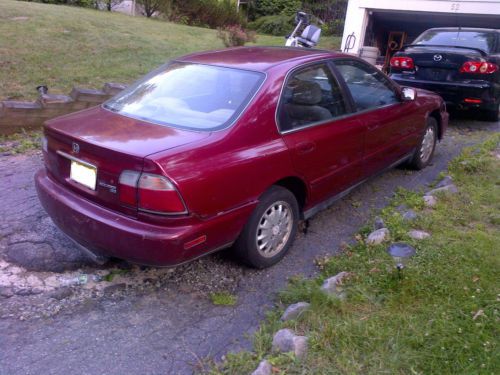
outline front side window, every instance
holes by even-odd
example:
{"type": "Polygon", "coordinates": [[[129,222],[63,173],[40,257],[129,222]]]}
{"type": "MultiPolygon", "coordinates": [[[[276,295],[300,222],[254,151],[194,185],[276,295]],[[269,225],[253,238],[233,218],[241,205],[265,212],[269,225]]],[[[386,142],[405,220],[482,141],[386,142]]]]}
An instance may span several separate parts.
{"type": "Polygon", "coordinates": [[[264,79],[264,74],[256,72],[208,65],[175,62],[163,66],[152,72],[104,104],[105,108],[124,115],[159,124],[195,130],[216,130],[227,126],[238,116],[254,94],[264,79]]]}
{"type": "Polygon", "coordinates": [[[356,107],[356,111],[361,111],[398,103],[399,99],[397,92],[392,86],[390,82],[384,75],[374,68],[369,65],[359,61],[353,60],[342,60],[333,62],[348,86],[356,107]]]}
{"type": "Polygon", "coordinates": [[[278,115],[280,130],[284,131],[296,129],[314,123],[330,120],[342,115],[346,114],[347,110],[341,89],[326,64],[321,64],[308,67],[294,72],[287,81],[283,91],[278,115]]]}

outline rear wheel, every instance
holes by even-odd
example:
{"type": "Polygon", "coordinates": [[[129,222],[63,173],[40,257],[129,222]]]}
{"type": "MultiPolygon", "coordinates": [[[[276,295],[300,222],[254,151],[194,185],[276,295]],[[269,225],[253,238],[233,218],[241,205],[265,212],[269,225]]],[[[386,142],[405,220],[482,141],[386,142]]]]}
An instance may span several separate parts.
{"type": "Polygon", "coordinates": [[[429,164],[432,159],[435,150],[435,146],[437,141],[437,122],[435,118],[429,117],[427,120],[427,125],[418,147],[417,148],[410,162],[409,161],[409,166],[415,169],[419,170],[425,168],[429,164]]]}
{"type": "Polygon", "coordinates": [[[500,100],[496,110],[488,110],[484,111],[484,117],[486,121],[490,121],[494,122],[499,121],[500,117],[500,100]]]}
{"type": "Polygon", "coordinates": [[[258,205],[252,214],[235,244],[235,249],[240,259],[247,264],[256,268],[265,268],[274,265],[283,258],[293,242],[297,231],[297,226],[299,218],[299,207],[295,196],[288,190],[282,187],[274,186],[262,195],[258,205]]]}

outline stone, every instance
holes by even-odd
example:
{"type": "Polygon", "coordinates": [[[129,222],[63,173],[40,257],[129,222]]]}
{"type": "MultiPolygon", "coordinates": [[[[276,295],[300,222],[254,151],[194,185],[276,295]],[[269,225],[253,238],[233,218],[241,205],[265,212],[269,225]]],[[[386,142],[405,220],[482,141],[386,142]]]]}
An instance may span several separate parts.
{"type": "Polygon", "coordinates": [[[374,221],[374,229],[376,230],[385,228],[385,223],[382,218],[377,216],[374,221]]]}
{"type": "Polygon", "coordinates": [[[115,284],[105,287],[103,291],[103,292],[105,296],[109,296],[114,294],[116,292],[122,291],[126,289],[126,284],[124,283],[117,283],[119,284],[115,284]]]}
{"type": "Polygon", "coordinates": [[[367,237],[366,243],[370,245],[376,245],[380,244],[388,239],[389,235],[389,230],[386,228],[382,228],[376,230],[369,234],[368,239],[367,237]]]}
{"type": "Polygon", "coordinates": [[[430,234],[424,231],[418,230],[412,230],[408,232],[408,235],[412,238],[418,240],[422,240],[430,237],[430,234]]]}
{"type": "Polygon", "coordinates": [[[434,187],[439,188],[443,187],[453,184],[453,180],[451,176],[449,175],[446,176],[434,187]]]}
{"type": "Polygon", "coordinates": [[[275,352],[292,352],[294,348],[293,339],[296,335],[289,329],[279,329],[275,334],[273,338],[272,345],[272,350],[275,352]]]}
{"type": "Polygon", "coordinates": [[[49,297],[60,301],[69,297],[73,294],[73,292],[71,288],[60,288],[53,291],[49,294],[49,297]]]}
{"type": "Polygon", "coordinates": [[[257,368],[251,375],[271,375],[272,373],[272,367],[270,363],[266,360],[262,360],[257,368]]]}
{"type": "Polygon", "coordinates": [[[341,291],[338,287],[342,285],[344,280],[350,275],[348,272],[343,271],[336,275],[325,280],[322,285],[321,288],[322,291],[329,295],[338,296],[336,297],[341,297],[341,291]]]}
{"type": "Polygon", "coordinates": [[[13,297],[14,293],[11,287],[4,286],[0,286],[0,296],[7,298],[13,297]]]}
{"type": "Polygon", "coordinates": [[[415,211],[411,209],[410,209],[404,213],[403,216],[403,220],[408,221],[412,221],[416,219],[417,217],[417,215],[415,211]]]}
{"type": "Polygon", "coordinates": [[[288,307],[283,314],[281,318],[282,321],[286,321],[295,319],[298,317],[305,311],[310,307],[310,304],[306,302],[299,302],[294,304],[293,304],[288,307]]]}
{"type": "Polygon", "coordinates": [[[458,189],[455,184],[450,184],[445,186],[437,188],[436,188],[426,193],[425,195],[430,196],[435,196],[436,194],[443,193],[452,193],[450,194],[458,193],[458,189]]]}
{"type": "Polygon", "coordinates": [[[308,347],[308,342],[307,337],[295,335],[290,329],[282,329],[277,331],[273,338],[272,347],[273,352],[280,352],[284,353],[288,352],[292,352],[299,358],[303,357],[307,353],[308,347]]]}
{"type": "Polygon", "coordinates": [[[424,203],[424,205],[427,207],[434,207],[437,203],[437,198],[431,195],[426,195],[423,197],[424,203]]]}

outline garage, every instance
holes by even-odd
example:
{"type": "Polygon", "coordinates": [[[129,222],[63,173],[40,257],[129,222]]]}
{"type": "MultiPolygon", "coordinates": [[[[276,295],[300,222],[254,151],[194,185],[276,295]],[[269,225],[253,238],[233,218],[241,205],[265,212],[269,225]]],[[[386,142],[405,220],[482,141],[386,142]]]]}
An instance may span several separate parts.
{"type": "Polygon", "coordinates": [[[390,57],[404,45],[409,44],[422,32],[432,27],[467,27],[500,28],[500,0],[469,0],[457,1],[435,0],[414,0],[404,1],[382,0],[349,0],[341,48],[345,53],[364,54],[378,55],[376,65],[383,68],[387,68],[390,57]]]}

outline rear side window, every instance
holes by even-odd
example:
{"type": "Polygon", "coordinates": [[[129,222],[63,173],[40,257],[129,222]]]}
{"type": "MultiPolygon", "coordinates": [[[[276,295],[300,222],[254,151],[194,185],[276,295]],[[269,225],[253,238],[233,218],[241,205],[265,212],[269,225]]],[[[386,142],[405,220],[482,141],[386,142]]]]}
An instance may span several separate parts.
{"type": "Polygon", "coordinates": [[[389,81],[383,74],[371,66],[362,62],[355,60],[341,60],[334,63],[340,74],[345,81],[349,89],[356,106],[357,111],[367,110],[389,105],[399,102],[398,94],[389,81]]]}
{"type": "Polygon", "coordinates": [[[342,92],[338,84],[334,78],[330,70],[326,64],[319,64],[304,68],[294,72],[287,81],[282,94],[278,117],[280,130],[285,131],[300,128],[312,124],[327,121],[346,114],[347,110],[342,92]]]}
{"type": "Polygon", "coordinates": [[[462,47],[476,48],[488,53],[490,53],[495,50],[496,36],[494,32],[473,31],[455,30],[457,31],[429,30],[419,36],[412,44],[447,46],[462,47]]]}

